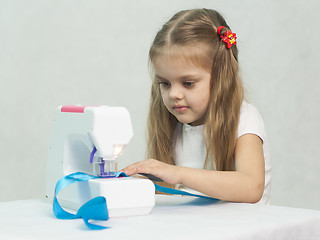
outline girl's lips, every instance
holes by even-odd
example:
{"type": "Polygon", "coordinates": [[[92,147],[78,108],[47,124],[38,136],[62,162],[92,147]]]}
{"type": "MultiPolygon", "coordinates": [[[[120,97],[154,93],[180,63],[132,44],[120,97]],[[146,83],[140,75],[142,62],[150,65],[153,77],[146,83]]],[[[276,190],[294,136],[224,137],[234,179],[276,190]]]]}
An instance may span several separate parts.
{"type": "Polygon", "coordinates": [[[178,112],[184,112],[185,111],[190,107],[177,105],[173,107],[174,110],[178,112]]]}

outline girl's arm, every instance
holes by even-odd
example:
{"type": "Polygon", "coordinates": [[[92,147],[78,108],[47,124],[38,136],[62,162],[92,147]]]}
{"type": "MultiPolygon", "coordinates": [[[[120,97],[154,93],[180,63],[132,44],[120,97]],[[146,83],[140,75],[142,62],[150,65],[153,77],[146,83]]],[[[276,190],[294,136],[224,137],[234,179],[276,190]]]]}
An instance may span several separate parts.
{"type": "Polygon", "coordinates": [[[223,171],[205,170],[171,165],[152,159],[147,160],[135,163],[122,170],[128,175],[132,175],[138,173],[144,173],[151,174],[161,179],[170,184],[182,184],[185,186],[203,193],[212,197],[227,201],[254,203],[259,201],[262,196],[264,189],[265,170],[264,167],[265,166],[261,139],[257,135],[251,134],[247,134],[238,138],[235,149],[235,171],[223,171]]]}

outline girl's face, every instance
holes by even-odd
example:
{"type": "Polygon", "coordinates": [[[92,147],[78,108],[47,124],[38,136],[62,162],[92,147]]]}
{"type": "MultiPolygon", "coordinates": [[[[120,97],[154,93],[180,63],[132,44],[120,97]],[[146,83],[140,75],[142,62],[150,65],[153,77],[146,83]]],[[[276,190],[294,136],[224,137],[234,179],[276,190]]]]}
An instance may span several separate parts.
{"type": "Polygon", "coordinates": [[[176,57],[160,56],[157,60],[155,66],[156,81],[160,84],[161,95],[164,103],[169,112],[175,116],[180,123],[187,123],[193,126],[204,124],[205,117],[209,103],[210,91],[210,83],[211,75],[210,71],[197,66],[190,61],[189,62],[185,59],[181,57],[176,57]]]}

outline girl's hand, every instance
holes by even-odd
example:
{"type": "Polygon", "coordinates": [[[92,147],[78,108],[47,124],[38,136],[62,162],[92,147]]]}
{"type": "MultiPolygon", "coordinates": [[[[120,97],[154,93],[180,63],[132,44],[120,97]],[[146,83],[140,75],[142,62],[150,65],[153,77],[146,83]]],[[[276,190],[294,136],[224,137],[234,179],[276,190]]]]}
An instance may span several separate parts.
{"type": "Polygon", "coordinates": [[[159,178],[168,183],[173,185],[178,184],[180,183],[179,168],[179,167],[161,162],[157,160],[153,159],[148,159],[148,160],[137,162],[128,166],[122,170],[125,173],[130,176],[135,174],[142,173],[154,175],[154,176],[159,178]]]}

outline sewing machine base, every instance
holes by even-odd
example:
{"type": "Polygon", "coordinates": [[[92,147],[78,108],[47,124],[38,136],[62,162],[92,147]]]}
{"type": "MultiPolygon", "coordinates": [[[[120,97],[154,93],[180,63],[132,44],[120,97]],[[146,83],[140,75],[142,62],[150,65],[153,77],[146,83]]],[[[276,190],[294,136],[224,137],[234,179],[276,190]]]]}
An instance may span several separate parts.
{"type": "Polygon", "coordinates": [[[105,196],[109,213],[109,217],[114,217],[138,215],[142,215],[149,214],[155,204],[155,188],[153,183],[148,179],[144,179],[133,177],[121,177],[119,178],[112,178],[110,179],[106,178],[92,179],[86,182],[82,182],[71,185],[66,188],[58,195],[58,199],[61,205],[62,206],[69,209],[75,210],[79,209],[81,205],[93,198],[99,196],[105,196]]]}

